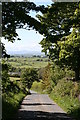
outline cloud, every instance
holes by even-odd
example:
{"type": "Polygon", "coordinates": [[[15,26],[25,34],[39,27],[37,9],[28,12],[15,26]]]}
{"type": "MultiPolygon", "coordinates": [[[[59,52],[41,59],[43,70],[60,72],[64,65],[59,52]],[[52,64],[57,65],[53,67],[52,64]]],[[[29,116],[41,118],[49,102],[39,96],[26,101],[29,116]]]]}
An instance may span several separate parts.
{"type": "Polygon", "coordinates": [[[7,51],[8,54],[11,52],[19,51],[17,52],[22,51],[41,51],[42,49],[40,44],[36,43],[31,41],[32,42],[27,42],[25,43],[21,41],[16,41],[13,43],[9,42],[6,40],[2,39],[2,41],[5,45],[5,47],[7,51]]]}

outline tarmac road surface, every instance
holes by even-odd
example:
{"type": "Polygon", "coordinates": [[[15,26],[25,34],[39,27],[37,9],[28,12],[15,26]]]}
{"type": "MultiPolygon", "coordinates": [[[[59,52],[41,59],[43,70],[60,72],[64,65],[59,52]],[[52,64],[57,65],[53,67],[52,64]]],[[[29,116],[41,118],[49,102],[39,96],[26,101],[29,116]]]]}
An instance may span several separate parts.
{"type": "Polygon", "coordinates": [[[31,91],[31,95],[27,95],[24,99],[20,107],[20,109],[19,109],[15,120],[74,120],[65,113],[67,112],[65,112],[54,102],[49,98],[47,94],[39,94],[33,91],[31,91]]]}

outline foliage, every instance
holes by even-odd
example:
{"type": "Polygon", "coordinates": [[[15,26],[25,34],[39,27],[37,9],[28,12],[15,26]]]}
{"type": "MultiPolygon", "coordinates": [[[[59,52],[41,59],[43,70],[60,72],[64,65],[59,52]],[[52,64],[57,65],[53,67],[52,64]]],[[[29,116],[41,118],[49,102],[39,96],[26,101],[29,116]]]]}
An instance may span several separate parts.
{"type": "Polygon", "coordinates": [[[24,86],[23,85],[21,81],[20,82],[12,80],[11,80],[6,76],[5,75],[8,73],[4,74],[4,77],[7,77],[5,78],[6,82],[5,82],[3,78],[2,80],[2,85],[3,89],[2,98],[2,107],[3,105],[2,110],[2,114],[3,112],[2,116],[2,120],[8,120],[13,118],[13,117],[16,113],[19,107],[22,100],[25,96],[27,93],[27,91],[26,91],[24,86]]]}
{"type": "MultiPolygon", "coordinates": [[[[6,39],[11,42],[14,42],[16,40],[21,40],[18,35],[16,31],[16,29],[23,29],[27,30],[34,29],[37,31],[39,31],[39,33],[43,34],[44,32],[47,33],[46,29],[45,31],[45,26],[43,25],[38,21],[32,17],[31,17],[29,13],[30,13],[31,10],[38,12],[39,12],[39,11],[43,13],[47,11],[47,7],[46,9],[44,5],[40,6],[36,6],[33,2],[28,2],[28,1],[26,2],[3,2],[2,5],[2,36],[6,39]]],[[[6,51],[5,52],[6,57],[7,57],[9,57],[9,55],[7,56],[6,51]]],[[[2,51],[2,56],[4,53],[4,51],[2,51]]],[[[2,46],[4,50],[4,46],[2,43],[3,46],[2,46]]]]}
{"type": "Polygon", "coordinates": [[[44,28],[43,25],[40,24],[40,22],[33,18],[29,15],[30,10],[37,11],[35,12],[41,11],[42,13],[46,12],[47,8],[45,8],[43,4],[43,6],[37,6],[32,2],[21,2],[23,3],[19,2],[3,2],[2,5],[2,19],[3,23],[1,24],[3,24],[2,29],[3,29],[2,34],[5,39],[9,39],[7,40],[13,42],[16,40],[14,39],[20,40],[20,37],[19,39],[17,32],[16,34],[16,29],[21,29],[21,28],[23,29],[30,30],[29,28],[35,29],[36,30],[43,34],[43,32],[47,32],[42,29],[44,28]]]}
{"type": "MultiPolygon", "coordinates": [[[[40,44],[41,44],[44,49],[42,50],[47,54],[48,54],[51,59],[58,63],[61,63],[57,61],[61,60],[60,59],[60,53],[61,55],[60,47],[58,43],[59,40],[60,42],[62,38],[68,35],[70,35],[71,31],[71,28],[79,28],[79,24],[78,22],[80,21],[79,17],[79,13],[80,13],[79,3],[55,3],[50,7],[46,8],[43,6],[41,6],[37,7],[34,3],[30,2],[26,2],[28,3],[3,3],[3,16],[2,14],[3,22],[3,36],[10,41],[14,42],[18,35],[16,32],[16,29],[20,29],[20,28],[27,29],[27,27],[31,27],[36,30],[40,32],[39,33],[43,34],[45,38],[43,38],[43,39],[40,44]],[[41,11],[43,14],[43,16],[38,15],[37,18],[38,16],[39,21],[36,20],[30,16],[29,15],[30,10],[41,11]],[[24,27],[24,25],[28,25],[25,28],[24,27]],[[15,4],[15,9],[14,7],[15,4]]],[[[76,80],[79,79],[79,70],[77,67],[75,71],[75,76],[76,80]]],[[[72,63],[70,64],[73,65],[71,60],[71,62],[68,62],[66,63],[69,65],[68,63],[72,63]]],[[[78,54],[79,50],[79,48],[77,51],[78,54]]],[[[75,54],[77,53],[75,52],[74,52],[75,54]]],[[[70,56],[69,53],[68,55],[70,56]]],[[[76,60],[75,63],[76,65],[76,60]]],[[[70,47],[69,45],[68,47],[70,47]]],[[[72,47],[71,48],[72,50],[72,47]]],[[[76,58],[77,60],[77,57],[76,58]]]]}
{"type": "MultiPolygon", "coordinates": [[[[64,97],[60,96],[60,95],[57,90],[56,94],[53,90],[52,93],[50,95],[51,99],[55,101],[60,107],[63,107],[61,108],[65,111],[70,115],[72,115],[72,117],[76,118],[76,120],[79,120],[80,111],[79,110],[79,102],[77,98],[74,99],[73,97],[71,100],[70,96],[62,96],[64,97]],[[73,111],[76,111],[74,112],[73,113],[73,115],[72,112],[73,111]]],[[[68,88],[67,87],[67,89],[68,89],[68,88]]]]}
{"type": "Polygon", "coordinates": [[[41,80],[42,84],[42,90],[46,90],[47,92],[51,92],[54,86],[57,85],[58,81],[63,78],[65,77],[66,71],[61,69],[60,67],[54,64],[55,65],[48,63],[48,65],[44,68],[39,70],[39,76],[41,80]]]}
{"type": "Polygon", "coordinates": [[[10,85],[10,81],[8,73],[9,69],[9,67],[5,62],[3,59],[2,64],[2,69],[3,67],[2,72],[2,89],[3,93],[7,91],[8,90],[9,90],[10,85]]]}
{"type": "MultiPolygon", "coordinates": [[[[80,58],[80,11],[80,7],[79,3],[55,3],[48,7],[47,9],[43,6],[35,7],[37,6],[33,3],[28,2],[26,3],[10,3],[6,2],[8,3],[3,3],[3,11],[2,15],[3,23],[3,36],[9,41],[14,42],[16,38],[20,40],[17,33],[16,34],[16,29],[21,29],[19,28],[26,29],[31,28],[36,30],[40,32],[39,33],[44,35],[44,36],[43,40],[39,43],[41,44],[43,49],[42,51],[49,56],[50,59],[56,63],[52,67],[50,63],[43,70],[43,74],[41,73],[40,72],[40,76],[42,79],[39,84],[39,88],[35,82],[33,86],[36,89],[42,89],[42,91],[45,91],[50,94],[52,98],[67,111],[72,112],[76,110],[79,111],[79,103],[78,98],[77,98],[80,93],[80,83],[72,81],[68,79],[66,79],[67,73],[69,77],[74,75],[73,70],[75,71],[75,77],[77,81],[79,78],[80,62],[79,64],[80,58]],[[40,11],[44,14],[41,16],[39,15],[37,16],[39,20],[38,21],[33,18],[29,15],[30,10],[40,11]],[[71,69],[69,75],[66,68],[67,66],[71,69]],[[56,66],[56,64],[60,64],[60,67],[56,66]],[[64,67],[65,68],[61,69],[60,69],[63,65],[64,67]],[[23,26],[27,25],[26,26],[26,27],[23,26]]],[[[7,99],[6,104],[10,100],[11,104],[15,105],[13,103],[16,97],[13,97],[15,95],[11,95],[15,93],[17,94],[20,90],[24,92],[26,86],[29,90],[30,89],[34,80],[38,80],[37,70],[30,68],[27,69],[23,70],[21,77],[22,82],[23,86],[23,89],[19,88],[21,87],[15,84],[17,83],[11,82],[10,82],[8,74],[8,69],[6,72],[4,68],[4,70],[2,74],[3,79],[4,90],[4,99],[6,95],[13,98],[13,99],[7,99]],[[11,87],[10,92],[9,90],[9,86],[11,87]],[[4,83],[7,83],[6,86],[4,83]],[[15,90],[12,89],[15,88],[15,90]],[[11,92],[13,91],[14,93],[11,92]]],[[[3,48],[5,54],[5,49],[3,46],[3,48]]],[[[38,58],[36,62],[40,60],[38,58]]],[[[22,63],[23,67],[24,63],[22,63]]]]}
{"type": "MultiPolygon", "coordinates": [[[[23,91],[24,88],[26,93],[27,92],[25,88],[22,83],[22,82],[19,83],[23,85],[21,87],[16,83],[18,82],[10,80],[9,74],[8,73],[9,69],[9,65],[4,62],[6,61],[3,61],[2,64],[3,69],[2,70],[2,88],[3,94],[8,94],[8,92],[16,93],[20,91],[19,90],[23,91]]],[[[16,77],[16,76],[15,75],[15,77],[16,77]]]]}
{"type": "Polygon", "coordinates": [[[18,108],[20,104],[20,103],[25,95],[27,94],[27,92],[21,81],[19,82],[12,80],[10,80],[8,73],[9,67],[5,62],[1,65],[4,66],[2,70],[2,106],[3,104],[2,111],[3,114],[2,115],[2,120],[7,120],[12,119],[12,115],[13,117],[15,113],[16,114],[18,108]]]}
{"type": "Polygon", "coordinates": [[[78,8],[78,3],[70,3],[66,2],[68,3],[55,3],[51,5],[48,9],[47,13],[44,13],[42,16],[40,15],[37,16],[41,23],[46,25],[46,28],[49,33],[49,36],[44,35],[45,37],[45,39],[43,38],[44,43],[41,43],[41,44],[43,48],[48,46],[46,45],[49,43],[47,50],[49,50],[50,52],[51,49],[54,50],[53,47],[54,45],[51,43],[56,43],[58,41],[64,36],[66,36],[70,34],[71,33],[70,30],[71,29],[73,25],[73,21],[71,21],[72,19],[73,13],[74,13],[76,8],[78,8]]]}
{"type": "Polygon", "coordinates": [[[59,81],[56,87],[54,87],[54,92],[56,93],[57,91],[59,95],[60,94],[61,97],[65,96],[69,96],[74,98],[78,97],[80,91],[79,88],[79,83],[68,80],[64,79],[60,80],[62,81],[59,81]]]}
{"type": "Polygon", "coordinates": [[[66,73],[65,70],[61,69],[60,67],[55,64],[54,64],[51,69],[50,71],[51,75],[51,80],[53,84],[53,88],[56,84],[57,86],[58,81],[63,78],[64,78],[66,73]]]}
{"type": "Polygon", "coordinates": [[[39,19],[41,23],[46,25],[46,28],[49,34],[47,37],[44,33],[44,37],[43,40],[39,43],[41,44],[43,49],[42,51],[46,53],[44,54],[47,54],[51,60],[62,67],[67,65],[68,66],[75,71],[75,79],[78,80],[79,80],[79,72],[80,66],[79,61],[80,51],[79,47],[80,49],[79,43],[80,45],[79,37],[80,39],[80,31],[79,33],[80,25],[79,27],[80,18],[79,20],[80,12],[79,3],[55,3],[51,5],[46,13],[41,16],[42,15],[38,15],[38,19],[39,19]],[[73,30],[73,31],[71,30],[72,28],[73,30]]]}
{"type": "Polygon", "coordinates": [[[80,106],[80,105],[78,97],[80,93],[80,82],[74,81],[75,80],[70,78],[74,76],[74,72],[71,70],[70,70],[67,68],[62,69],[58,66],[54,64],[55,65],[51,65],[44,68],[43,73],[43,77],[42,77],[43,79],[39,82],[34,82],[32,88],[32,90],[34,90],[40,93],[48,93],[52,100],[54,100],[58,105],[62,107],[64,111],[65,111],[69,114],[73,116],[77,120],[79,119],[80,109],[79,110],[80,106]]]}
{"type": "Polygon", "coordinates": [[[24,69],[21,74],[21,79],[24,85],[24,86],[28,88],[28,91],[30,89],[34,81],[38,81],[38,75],[36,69],[30,68],[26,68],[28,69],[24,69]]]}
{"type": "Polygon", "coordinates": [[[45,67],[48,63],[48,58],[43,58],[35,57],[37,58],[33,57],[12,57],[14,58],[10,57],[12,58],[8,58],[8,62],[11,66],[10,70],[8,71],[13,72],[22,72],[20,71],[24,68],[34,68],[39,69],[45,67]],[[36,60],[39,59],[39,61],[36,60]],[[41,61],[42,58],[43,61],[41,61]]]}
{"type": "Polygon", "coordinates": [[[45,68],[42,75],[42,82],[41,80],[42,84],[42,90],[44,91],[45,89],[48,93],[52,90],[51,79],[51,73],[50,75],[51,70],[50,72],[51,64],[48,64],[45,68]]]}
{"type": "Polygon", "coordinates": [[[34,81],[36,82],[33,82],[31,89],[39,93],[43,93],[42,89],[42,85],[41,87],[42,83],[40,82],[34,81]]]}
{"type": "Polygon", "coordinates": [[[59,57],[59,62],[64,65],[68,66],[75,71],[75,75],[78,75],[74,77],[76,78],[74,79],[79,80],[79,75],[80,65],[80,61],[79,63],[80,59],[80,48],[79,50],[80,46],[80,33],[77,28],[75,29],[73,29],[72,33],[68,36],[65,38],[63,38],[63,41],[58,42],[60,48],[59,57]]]}
{"type": "Polygon", "coordinates": [[[73,109],[75,108],[71,108],[68,113],[73,116],[75,117],[73,118],[77,118],[75,119],[78,120],[80,119],[80,107],[76,107],[78,108],[73,109]]]}
{"type": "MultiPolygon", "coordinates": [[[[6,120],[13,119],[13,118],[17,111],[19,107],[21,102],[22,102],[22,100],[25,96],[25,94],[19,90],[17,93],[12,92],[8,92],[8,94],[4,93],[2,97],[2,106],[3,104],[2,111],[3,114],[2,115],[2,120],[6,120]]],[[[15,119],[15,118],[14,117],[14,119],[15,119]]]]}
{"type": "Polygon", "coordinates": [[[27,93],[26,89],[24,93],[24,91],[25,87],[23,85],[21,81],[19,82],[12,80],[10,80],[8,72],[9,70],[9,66],[6,62],[6,61],[3,60],[2,63],[2,69],[3,67],[2,72],[2,103],[3,107],[2,108],[2,114],[3,112],[2,116],[2,120],[7,120],[12,119],[12,115],[13,117],[15,113],[16,114],[18,108],[20,104],[20,103],[25,95],[27,94],[27,93]]]}
{"type": "Polygon", "coordinates": [[[42,79],[43,75],[43,74],[45,67],[43,69],[43,67],[38,70],[38,75],[39,79],[42,79]]]}
{"type": "Polygon", "coordinates": [[[7,58],[5,57],[10,58],[10,55],[7,54],[5,48],[4,44],[1,42],[1,37],[0,40],[0,49],[1,55],[0,53],[0,58],[7,58]]]}
{"type": "Polygon", "coordinates": [[[57,104],[59,105],[69,114],[76,118],[76,120],[80,119],[79,118],[80,110],[79,111],[80,106],[79,103],[80,105],[78,98],[78,96],[80,92],[80,82],[74,82],[70,80],[66,80],[65,78],[63,79],[57,82],[59,83],[54,87],[52,93],[51,91],[50,96],[55,102],[59,103],[57,104]]]}

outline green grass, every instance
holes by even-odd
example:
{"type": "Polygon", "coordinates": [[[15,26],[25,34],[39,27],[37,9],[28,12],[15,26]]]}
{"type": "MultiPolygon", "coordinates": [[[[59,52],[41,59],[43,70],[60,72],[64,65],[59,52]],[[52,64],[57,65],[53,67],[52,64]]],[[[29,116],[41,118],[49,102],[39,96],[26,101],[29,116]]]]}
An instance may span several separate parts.
{"type": "MultiPolygon", "coordinates": [[[[78,99],[77,94],[80,93],[80,83],[75,82],[71,81],[67,81],[64,79],[63,79],[59,81],[57,85],[58,86],[55,86],[51,93],[49,95],[50,98],[54,101],[65,111],[70,115],[76,119],[77,120],[79,120],[80,118],[80,103],[78,99]]],[[[32,86],[32,90],[36,91],[40,93],[46,93],[46,90],[42,91],[41,83],[42,84],[41,82],[34,82],[32,86]]]]}
{"type": "Polygon", "coordinates": [[[18,58],[20,57],[12,57],[14,58],[9,58],[8,61],[9,65],[10,63],[13,67],[20,68],[18,67],[23,68],[29,68],[27,67],[32,68],[40,68],[45,67],[48,63],[48,58],[44,58],[34,57],[27,58],[29,57],[23,58],[25,57],[18,58]]]}
{"type": "Polygon", "coordinates": [[[77,98],[73,99],[75,98],[70,98],[70,96],[66,96],[62,97],[59,95],[61,94],[55,93],[53,90],[52,93],[49,95],[51,99],[55,101],[60,107],[70,115],[75,118],[77,119],[75,120],[79,120],[80,111],[79,107],[80,109],[80,104],[77,98]],[[79,112],[78,110],[79,108],[79,112]],[[76,112],[73,112],[74,111],[76,112]],[[77,111],[78,111],[78,112],[77,113],[77,111]]]}
{"type": "Polygon", "coordinates": [[[31,89],[39,93],[42,93],[41,84],[41,82],[39,82],[35,81],[33,84],[31,89]]]}
{"type": "MultiPolygon", "coordinates": [[[[68,70],[66,67],[65,71],[61,70],[61,68],[58,68],[58,67],[54,65],[55,66],[53,71],[51,71],[51,77],[52,78],[48,79],[48,83],[49,81],[51,86],[48,87],[51,87],[50,92],[49,90],[44,88],[43,90],[42,85],[44,83],[40,82],[34,82],[31,89],[39,93],[44,93],[42,94],[48,93],[51,99],[57,103],[61,108],[69,114],[73,116],[77,120],[79,120],[80,116],[80,103],[78,99],[78,95],[80,94],[80,82],[75,82],[71,80],[68,79],[74,77],[74,72],[72,70],[68,70]],[[55,82],[56,80],[56,84],[54,84],[55,82]]],[[[33,58],[22,58],[14,57],[9,59],[9,63],[13,65],[13,67],[22,68],[20,69],[25,68],[31,67],[36,68],[41,68],[45,67],[48,63],[48,59],[46,58],[37,58],[39,57],[33,58]]],[[[17,85],[21,87],[20,78],[18,78],[10,77],[11,81],[13,81],[18,84],[17,85]]],[[[18,100],[18,96],[14,97],[14,101],[16,97],[18,100]]],[[[13,100],[10,100],[10,102],[13,101],[13,100]]],[[[46,73],[45,76],[46,78],[46,73]]]]}
{"type": "MultiPolygon", "coordinates": [[[[25,87],[21,81],[22,80],[18,77],[9,77],[10,79],[10,81],[9,80],[9,78],[7,82],[8,88],[5,87],[4,91],[2,95],[3,99],[2,101],[3,105],[3,109],[2,110],[3,114],[2,118],[3,116],[3,120],[11,120],[12,118],[16,113],[19,107],[22,100],[25,96],[26,95],[28,90],[26,90],[28,89],[23,87],[25,87]],[[8,83],[9,81],[10,83],[8,83]]],[[[8,59],[8,63],[14,67],[12,68],[16,68],[13,70],[11,71],[14,72],[14,71],[17,72],[18,70],[22,70],[22,68],[41,68],[45,67],[48,63],[48,59],[47,58],[43,58],[35,57],[29,58],[25,57],[27,58],[21,57],[22,58],[16,57],[12,58],[10,58],[8,59]],[[18,68],[20,69],[15,69],[17,68],[18,68]]],[[[42,88],[37,88],[40,89],[42,88]]]]}
{"type": "Polygon", "coordinates": [[[15,120],[14,116],[16,115],[17,111],[20,106],[21,103],[23,99],[27,94],[27,90],[26,88],[24,92],[24,87],[21,81],[20,82],[20,78],[14,77],[10,77],[10,82],[11,80],[12,85],[10,85],[10,88],[5,91],[2,95],[2,114],[3,112],[2,116],[2,120],[10,120],[14,118],[15,120]]]}
{"type": "Polygon", "coordinates": [[[75,118],[77,119],[75,120],[79,120],[80,112],[80,103],[78,97],[79,92],[80,94],[80,82],[74,82],[70,80],[66,81],[68,80],[63,79],[58,82],[58,83],[53,89],[49,96],[50,96],[51,99],[55,101],[58,105],[62,107],[62,109],[75,118]]]}
{"type": "Polygon", "coordinates": [[[17,94],[10,92],[8,94],[4,93],[6,94],[3,94],[3,98],[2,103],[3,107],[2,105],[2,113],[3,111],[2,118],[4,120],[11,120],[12,117],[13,119],[19,107],[22,100],[25,96],[26,95],[22,92],[17,93],[17,94]]]}
{"type": "Polygon", "coordinates": [[[62,107],[64,111],[69,112],[72,107],[75,108],[79,107],[79,102],[77,98],[73,99],[75,98],[71,98],[67,95],[63,97],[59,94],[54,92],[53,90],[50,95],[51,99],[55,101],[58,105],[62,107]]]}

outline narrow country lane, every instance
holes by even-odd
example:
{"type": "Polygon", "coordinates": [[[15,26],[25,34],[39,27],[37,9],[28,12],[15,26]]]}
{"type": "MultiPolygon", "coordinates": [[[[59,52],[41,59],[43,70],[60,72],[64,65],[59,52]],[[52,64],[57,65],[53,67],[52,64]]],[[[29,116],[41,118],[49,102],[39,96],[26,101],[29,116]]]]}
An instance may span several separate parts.
{"type": "Polygon", "coordinates": [[[39,94],[35,92],[31,91],[31,95],[26,96],[23,101],[21,105],[19,111],[18,109],[18,113],[16,117],[16,120],[74,120],[68,116],[67,115],[59,106],[48,97],[48,95],[44,94],[39,94]]]}

